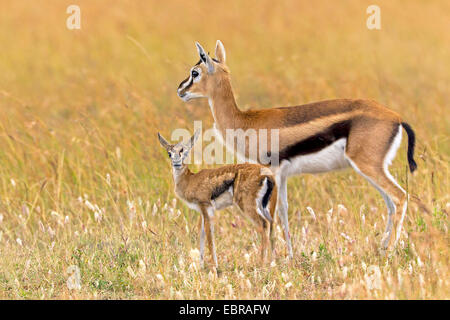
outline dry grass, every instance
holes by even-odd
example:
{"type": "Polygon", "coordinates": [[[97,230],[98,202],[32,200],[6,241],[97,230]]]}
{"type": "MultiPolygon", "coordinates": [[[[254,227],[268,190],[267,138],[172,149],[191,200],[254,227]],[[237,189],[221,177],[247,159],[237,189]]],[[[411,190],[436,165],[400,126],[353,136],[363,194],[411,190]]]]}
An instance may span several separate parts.
{"type": "Polygon", "coordinates": [[[1,1],[0,22],[0,204],[0,298],[16,299],[25,298],[141,298],[152,299],[193,298],[344,299],[449,299],[448,215],[449,211],[450,62],[449,1],[375,1],[382,9],[382,31],[369,31],[365,26],[365,8],[374,1],[294,1],[274,6],[272,1],[225,1],[213,5],[208,1],[192,2],[142,1],[52,1],[1,1]],[[414,176],[407,174],[404,141],[392,168],[393,175],[432,209],[428,215],[413,207],[409,210],[400,247],[385,260],[376,253],[385,223],[386,210],[380,195],[352,171],[294,178],[289,181],[290,223],[295,255],[293,263],[285,262],[282,235],[278,230],[277,259],[271,266],[259,268],[256,257],[259,240],[249,224],[231,210],[219,213],[216,231],[219,260],[223,271],[219,278],[208,270],[198,270],[195,260],[198,215],[175,201],[168,160],[156,141],[157,129],[168,135],[174,128],[193,128],[193,120],[203,120],[206,128],[213,123],[206,100],[185,104],[176,97],[176,88],[197,58],[193,40],[198,40],[212,51],[216,39],[221,39],[226,46],[236,94],[242,108],[280,106],[339,97],[370,97],[401,113],[416,130],[418,171],[414,176]],[[82,31],[70,31],[65,28],[66,6],[78,2],[82,11],[82,31]],[[80,267],[81,289],[69,290],[66,284],[72,264],[80,267]],[[314,209],[317,220],[312,217],[306,207],[314,209]]]}

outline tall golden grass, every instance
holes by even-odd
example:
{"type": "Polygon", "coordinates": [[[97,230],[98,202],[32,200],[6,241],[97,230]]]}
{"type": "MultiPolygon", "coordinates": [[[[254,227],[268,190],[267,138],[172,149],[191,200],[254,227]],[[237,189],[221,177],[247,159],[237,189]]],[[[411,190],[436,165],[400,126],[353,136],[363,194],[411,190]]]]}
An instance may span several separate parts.
{"type": "Polygon", "coordinates": [[[183,1],[1,1],[0,27],[0,299],[113,298],[177,299],[181,298],[354,299],[449,299],[448,213],[450,209],[449,189],[450,81],[450,5],[448,1],[375,1],[381,8],[382,30],[371,31],[366,28],[366,9],[373,1],[238,1],[183,1]],[[193,120],[202,120],[205,128],[213,124],[206,100],[184,104],[176,95],[176,88],[198,57],[193,43],[196,39],[212,52],[216,38],[224,42],[237,98],[242,109],[292,105],[337,97],[372,98],[400,113],[415,128],[418,140],[416,154],[419,169],[413,177],[407,171],[405,141],[391,170],[397,180],[431,209],[430,215],[410,206],[399,247],[384,259],[377,252],[387,212],[381,196],[353,171],[292,178],[289,182],[290,224],[296,258],[287,263],[281,231],[277,229],[277,256],[270,266],[262,267],[257,264],[258,238],[251,225],[231,209],[217,214],[216,243],[222,274],[218,277],[211,269],[199,270],[196,255],[198,215],[175,200],[168,159],[156,141],[157,130],[168,136],[173,128],[193,129],[193,120]],[[81,7],[81,30],[66,29],[66,6],[75,3],[81,7]],[[81,286],[67,286],[73,271],[73,265],[80,270],[81,286]]]}

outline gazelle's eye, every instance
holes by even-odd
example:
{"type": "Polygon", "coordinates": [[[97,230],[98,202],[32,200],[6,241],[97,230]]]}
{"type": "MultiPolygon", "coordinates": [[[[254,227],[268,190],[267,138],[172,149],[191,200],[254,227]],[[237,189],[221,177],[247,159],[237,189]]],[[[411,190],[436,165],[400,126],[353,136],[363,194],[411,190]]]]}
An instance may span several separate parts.
{"type": "Polygon", "coordinates": [[[185,149],[181,148],[180,153],[183,153],[183,150],[185,149]]]}
{"type": "Polygon", "coordinates": [[[170,151],[169,153],[168,151],[168,156],[171,157],[172,156],[170,151]]]}
{"type": "Polygon", "coordinates": [[[193,70],[191,73],[193,78],[195,78],[200,74],[195,70],[193,70]]]}

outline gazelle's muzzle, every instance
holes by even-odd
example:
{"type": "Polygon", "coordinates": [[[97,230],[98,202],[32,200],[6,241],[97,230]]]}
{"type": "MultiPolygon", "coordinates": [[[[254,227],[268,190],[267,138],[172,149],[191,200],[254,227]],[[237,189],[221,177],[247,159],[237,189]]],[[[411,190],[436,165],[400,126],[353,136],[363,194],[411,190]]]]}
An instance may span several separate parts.
{"type": "Polygon", "coordinates": [[[192,85],[193,84],[193,80],[191,76],[190,76],[181,82],[178,88],[177,93],[180,98],[184,100],[187,98],[189,89],[192,85]]]}
{"type": "Polygon", "coordinates": [[[182,167],[182,161],[174,161],[173,160],[172,165],[175,169],[178,169],[182,167]]]}

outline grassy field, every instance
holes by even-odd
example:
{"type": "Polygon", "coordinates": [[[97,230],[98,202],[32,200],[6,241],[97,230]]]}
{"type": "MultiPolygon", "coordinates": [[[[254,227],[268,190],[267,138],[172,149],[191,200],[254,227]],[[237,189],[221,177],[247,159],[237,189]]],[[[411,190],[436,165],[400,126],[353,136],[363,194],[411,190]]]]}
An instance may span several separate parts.
{"type": "Polygon", "coordinates": [[[13,299],[195,299],[252,298],[279,299],[450,299],[449,248],[450,71],[450,5],[449,1],[375,1],[381,8],[382,30],[366,29],[366,8],[374,1],[292,1],[274,6],[272,1],[224,1],[213,5],[210,1],[183,2],[153,1],[0,1],[0,257],[0,298],[13,299]],[[399,247],[384,259],[377,251],[386,220],[386,208],[380,195],[355,173],[350,171],[289,179],[290,226],[296,258],[287,263],[281,230],[277,227],[277,257],[269,266],[258,265],[259,238],[249,222],[239,217],[234,209],[217,214],[216,245],[222,272],[219,278],[211,269],[199,270],[196,252],[199,215],[175,200],[168,158],[156,140],[157,130],[168,137],[175,128],[193,129],[193,120],[202,120],[205,129],[213,123],[206,100],[184,103],[176,96],[176,88],[198,58],[193,41],[199,41],[213,53],[216,38],[224,42],[238,103],[242,109],[284,106],[340,97],[374,99],[400,113],[415,128],[418,140],[416,158],[419,168],[413,176],[407,172],[405,138],[391,169],[393,176],[431,209],[429,215],[411,205],[399,247]],[[66,29],[66,7],[74,2],[81,7],[81,30],[66,29]],[[67,285],[76,268],[82,281],[77,289],[67,285]]]}

